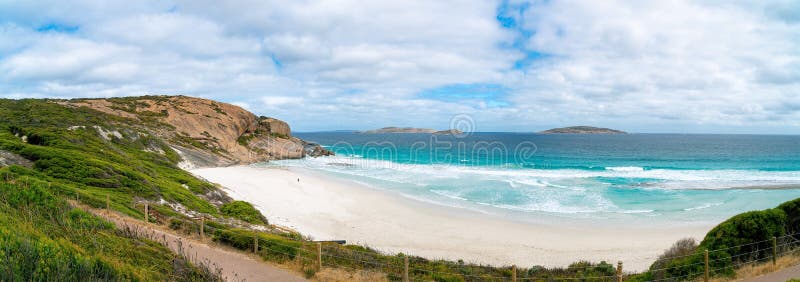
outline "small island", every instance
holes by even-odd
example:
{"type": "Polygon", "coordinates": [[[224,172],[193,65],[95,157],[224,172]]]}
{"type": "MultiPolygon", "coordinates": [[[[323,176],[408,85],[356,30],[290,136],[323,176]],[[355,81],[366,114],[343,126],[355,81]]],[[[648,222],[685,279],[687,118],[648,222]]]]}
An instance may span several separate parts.
{"type": "Polygon", "coordinates": [[[362,131],[359,133],[370,134],[398,133],[411,134],[433,134],[452,135],[463,134],[463,132],[457,129],[439,130],[424,128],[402,127],[384,127],[384,128],[362,131]]]}
{"type": "Polygon", "coordinates": [[[588,126],[573,126],[569,127],[556,128],[547,130],[539,132],[541,134],[627,134],[627,132],[622,131],[613,129],[588,126]]]}
{"type": "Polygon", "coordinates": [[[433,129],[424,128],[404,127],[383,127],[383,128],[371,130],[362,131],[361,133],[371,134],[394,133],[424,133],[431,134],[437,131],[433,129]]]}
{"type": "Polygon", "coordinates": [[[464,134],[464,132],[460,130],[456,129],[450,129],[446,130],[443,130],[434,132],[433,134],[448,135],[459,135],[464,134]]]}

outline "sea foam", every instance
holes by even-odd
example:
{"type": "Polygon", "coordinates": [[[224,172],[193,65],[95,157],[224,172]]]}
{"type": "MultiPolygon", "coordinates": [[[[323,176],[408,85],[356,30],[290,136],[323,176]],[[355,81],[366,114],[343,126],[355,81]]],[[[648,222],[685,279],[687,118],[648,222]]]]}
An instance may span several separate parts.
{"type": "MultiPolygon", "coordinates": [[[[518,212],[536,212],[579,215],[596,214],[606,217],[612,214],[633,216],[672,214],[677,218],[680,213],[718,212],[709,208],[725,204],[707,201],[706,191],[729,191],[715,197],[730,197],[734,191],[752,189],[767,190],[771,187],[800,187],[800,171],[720,170],[694,170],[646,169],[642,167],[607,167],[603,170],[583,169],[557,169],[523,168],[511,166],[478,166],[443,164],[414,164],[364,158],[357,156],[331,156],[296,160],[273,161],[272,165],[304,167],[333,173],[401,193],[411,198],[437,204],[475,209],[497,209],[518,212]]],[[[800,194],[797,190],[789,190],[788,194],[800,194]]],[[[738,206],[748,206],[739,201],[738,206]]]]}

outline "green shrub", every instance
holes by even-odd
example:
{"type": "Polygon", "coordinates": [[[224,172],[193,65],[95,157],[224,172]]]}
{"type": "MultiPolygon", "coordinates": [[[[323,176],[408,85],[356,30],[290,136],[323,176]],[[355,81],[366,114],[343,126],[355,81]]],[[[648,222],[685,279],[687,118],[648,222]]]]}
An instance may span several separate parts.
{"type": "MultiPolygon", "coordinates": [[[[708,232],[698,249],[703,250],[723,250],[713,252],[716,253],[720,252],[735,255],[754,252],[752,258],[759,258],[767,255],[771,255],[771,251],[766,249],[772,245],[770,240],[774,237],[779,237],[785,234],[786,230],[787,217],[785,212],[780,209],[767,209],[769,210],[747,212],[733,217],[720,224],[708,232]]],[[[736,261],[750,260],[752,257],[736,257],[736,261]]]]}
{"type": "Polygon", "coordinates": [[[265,217],[249,203],[244,201],[234,201],[229,203],[224,204],[220,207],[220,211],[223,215],[241,220],[249,223],[258,224],[267,224],[267,221],[265,217]]]}
{"type": "Polygon", "coordinates": [[[800,198],[794,200],[786,202],[776,208],[782,210],[786,214],[787,218],[786,225],[787,225],[786,234],[794,234],[800,232],[800,198]]]}
{"type": "Polygon", "coordinates": [[[184,226],[184,221],[179,219],[176,219],[172,218],[174,219],[170,219],[169,226],[170,229],[174,230],[178,230],[183,228],[184,226]]]}
{"type": "Polygon", "coordinates": [[[674,258],[662,257],[652,265],[648,273],[638,277],[650,277],[658,279],[684,277],[688,279],[698,276],[704,272],[704,250],[709,250],[710,269],[720,269],[711,275],[733,276],[735,272],[734,267],[742,263],[768,258],[772,256],[772,238],[782,236],[790,232],[797,232],[800,219],[800,198],[780,205],[776,208],[759,211],[746,212],[732,217],[718,225],[708,232],[703,240],[692,254],[682,252],[674,254],[682,257],[674,258]]]}
{"type": "Polygon", "coordinates": [[[253,233],[255,232],[239,229],[216,229],[214,232],[214,240],[234,247],[243,250],[251,251],[254,247],[255,239],[258,235],[259,253],[263,258],[281,261],[295,259],[298,253],[298,249],[304,245],[300,242],[286,239],[276,235],[261,233],[253,233]]]}
{"type": "Polygon", "coordinates": [[[73,208],[66,213],[66,217],[68,218],[68,225],[73,228],[87,230],[108,230],[113,229],[113,224],[107,221],[101,219],[87,212],[77,208],[73,208]]]}

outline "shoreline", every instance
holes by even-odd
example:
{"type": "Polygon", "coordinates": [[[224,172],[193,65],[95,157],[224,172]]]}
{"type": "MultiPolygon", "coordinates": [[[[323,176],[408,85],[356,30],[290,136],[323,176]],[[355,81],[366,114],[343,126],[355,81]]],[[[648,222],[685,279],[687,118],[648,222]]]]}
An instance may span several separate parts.
{"type": "Polygon", "coordinates": [[[309,169],[244,166],[194,169],[189,171],[209,181],[222,185],[231,198],[252,202],[273,224],[287,227],[318,240],[346,240],[351,244],[365,245],[378,250],[391,253],[401,252],[431,259],[445,259],[501,266],[515,265],[526,266],[565,267],[571,263],[583,260],[613,263],[623,260],[626,270],[640,271],[645,269],[666,249],[679,239],[689,237],[699,240],[714,226],[668,226],[661,228],[611,225],[568,223],[540,223],[522,222],[499,215],[487,214],[476,211],[443,206],[412,199],[395,192],[370,187],[356,181],[329,176],[309,169]]]}

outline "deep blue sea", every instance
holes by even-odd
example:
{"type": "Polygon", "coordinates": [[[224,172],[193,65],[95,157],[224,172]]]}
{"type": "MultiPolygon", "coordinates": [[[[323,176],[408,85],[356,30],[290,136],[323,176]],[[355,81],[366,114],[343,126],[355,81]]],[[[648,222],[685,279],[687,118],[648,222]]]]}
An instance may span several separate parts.
{"type": "Polygon", "coordinates": [[[800,136],[641,134],[613,135],[554,135],[511,133],[474,133],[464,137],[448,135],[414,134],[367,134],[344,132],[322,132],[318,133],[296,133],[298,137],[321,144],[336,152],[337,156],[273,162],[274,165],[303,167],[355,180],[380,189],[390,190],[415,199],[441,205],[526,218],[541,216],[599,219],[626,219],[635,218],[661,221],[706,223],[717,222],[740,212],[773,207],[780,203],[800,196],[800,136]]]}

